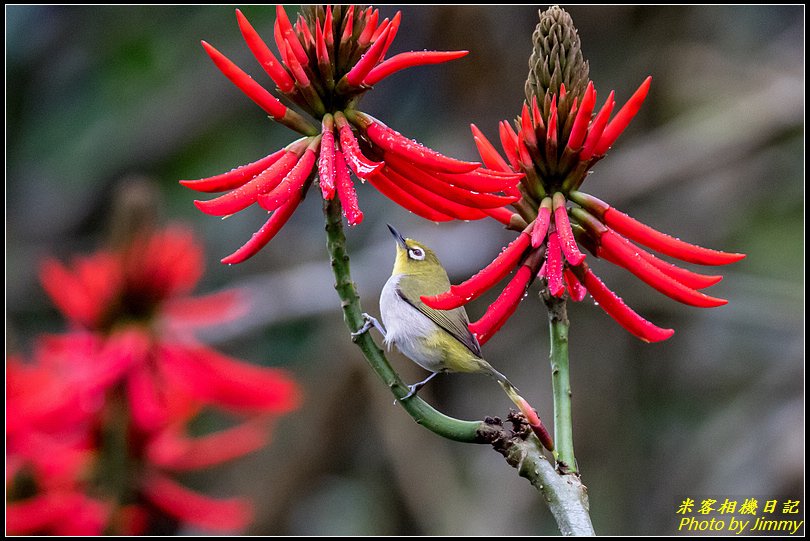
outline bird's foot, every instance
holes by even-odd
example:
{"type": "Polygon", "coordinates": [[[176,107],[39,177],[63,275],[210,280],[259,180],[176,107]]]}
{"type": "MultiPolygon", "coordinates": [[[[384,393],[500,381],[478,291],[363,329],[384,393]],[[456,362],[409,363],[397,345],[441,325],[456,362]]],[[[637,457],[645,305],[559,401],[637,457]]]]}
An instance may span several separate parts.
{"type": "Polygon", "coordinates": [[[404,401],[416,395],[420,389],[424,386],[424,382],[408,385],[409,393],[404,396],[400,400],[404,401]]]}
{"type": "Polygon", "coordinates": [[[420,382],[414,384],[408,385],[409,393],[404,396],[399,400],[403,401],[412,397],[416,395],[421,388],[425,386],[428,382],[441,372],[434,372],[424,380],[420,382]]]}
{"type": "Polygon", "coordinates": [[[364,312],[362,315],[364,320],[364,324],[356,331],[351,333],[351,338],[356,338],[369,331],[373,327],[377,329],[381,334],[384,338],[386,335],[386,331],[376,318],[364,312]]]}

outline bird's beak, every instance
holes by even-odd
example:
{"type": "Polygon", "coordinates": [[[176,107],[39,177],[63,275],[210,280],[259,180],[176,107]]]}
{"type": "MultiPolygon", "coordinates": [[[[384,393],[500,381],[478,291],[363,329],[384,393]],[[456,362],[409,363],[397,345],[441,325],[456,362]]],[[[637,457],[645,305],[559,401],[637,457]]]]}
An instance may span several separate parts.
{"type": "Polygon", "coordinates": [[[394,227],[387,223],[387,225],[392,234],[395,238],[397,242],[403,249],[407,249],[406,240],[394,227]]]}

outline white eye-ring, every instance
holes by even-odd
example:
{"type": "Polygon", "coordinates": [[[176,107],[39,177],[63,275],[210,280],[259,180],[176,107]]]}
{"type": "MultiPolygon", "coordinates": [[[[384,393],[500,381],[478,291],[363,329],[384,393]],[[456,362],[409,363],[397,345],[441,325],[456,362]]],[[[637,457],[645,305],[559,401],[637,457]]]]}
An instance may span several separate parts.
{"type": "Polygon", "coordinates": [[[412,259],[419,260],[419,261],[424,260],[425,256],[425,252],[420,248],[416,247],[412,248],[411,247],[408,251],[409,255],[412,259]]]}

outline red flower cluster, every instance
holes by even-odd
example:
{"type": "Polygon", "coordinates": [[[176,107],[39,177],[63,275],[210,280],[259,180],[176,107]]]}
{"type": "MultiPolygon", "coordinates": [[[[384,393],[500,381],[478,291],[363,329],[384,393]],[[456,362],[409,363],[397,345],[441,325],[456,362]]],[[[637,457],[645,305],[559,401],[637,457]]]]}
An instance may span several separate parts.
{"type": "Polygon", "coordinates": [[[562,83],[558,92],[548,91],[542,109],[534,95],[530,106],[525,103],[516,124],[517,132],[504,120],[500,125],[500,138],[508,163],[474,125],[473,135],[483,162],[490,168],[504,172],[515,171],[525,174],[520,187],[522,198],[515,206],[519,213],[512,216],[511,225],[525,226],[520,235],[488,266],[470,279],[441,295],[422,298],[428,305],[438,309],[456,308],[478,297],[516,269],[515,275],[480,320],[469,327],[483,345],[515,311],[530,284],[538,277],[544,280],[550,295],[560,298],[567,292],[572,300],[581,301],[587,293],[616,321],[635,336],[647,342],[661,341],[670,337],[675,331],[658,327],[633,311],[592,272],[578,246],[578,241],[594,255],[627,269],[653,288],[682,303],[700,307],[716,307],[728,302],[697,291],[720,281],[722,277],[702,275],[669,263],[646,251],[634,242],[683,261],[706,265],[723,265],[743,259],[743,254],[725,253],[692,245],[659,232],[579,190],[591,167],[604,156],[638,111],[648,92],[651,78],[647,78],[625,105],[610,119],[615,104],[613,91],[595,117],[596,94],[592,82],[588,82],[584,95],[571,97],[562,83]]]}
{"type": "Polygon", "coordinates": [[[351,6],[311,7],[292,24],[282,6],[277,7],[274,36],[281,60],[277,58],[240,11],[236,11],[239,28],[252,53],[274,83],[278,92],[320,123],[318,127],[284,104],[208,43],[202,45],[217,67],[241,90],[274,119],[305,136],[265,158],[214,177],[180,183],[199,192],[229,192],[209,201],[194,201],[203,213],[227,217],[256,203],[273,214],[252,238],[236,252],[223,259],[223,263],[240,263],[255,254],[277,234],[301,202],[314,179],[316,170],[322,198],[331,200],[337,195],[350,226],[360,223],[363,219],[350,171],[395,202],[418,215],[434,221],[473,220],[491,216],[509,218],[503,207],[520,198],[515,186],[520,174],[481,169],[480,164],[452,159],[407,138],[356,108],[360,97],[374,85],[397,71],[410,67],[444,62],[465,56],[467,51],[445,52],[426,51],[408,52],[384,59],[398,31],[401,13],[381,21],[378,9],[351,6]]]}
{"type": "Polygon", "coordinates": [[[272,419],[297,407],[300,394],[294,381],[282,370],[251,365],[217,352],[196,341],[189,332],[199,326],[218,323],[240,315],[246,309],[239,293],[230,291],[197,298],[183,296],[199,281],[202,265],[201,249],[187,230],[176,227],[138,238],[123,251],[103,251],[77,260],[71,269],[52,259],[42,266],[41,278],[46,291],[75,328],[69,333],[41,338],[31,364],[10,358],[7,369],[7,531],[18,534],[40,533],[97,535],[103,533],[134,534],[145,532],[156,512],[208,529],[239,530],[251,519],[251,503],[243,498],[213,499],[186,488],[171,478],[173,473],[214,466],[254,451],[266,444],[272,419]],[[212,407],[241,419],[231,428],[201,436],[189,437],[186,426],[202,409],[212,407]]]}

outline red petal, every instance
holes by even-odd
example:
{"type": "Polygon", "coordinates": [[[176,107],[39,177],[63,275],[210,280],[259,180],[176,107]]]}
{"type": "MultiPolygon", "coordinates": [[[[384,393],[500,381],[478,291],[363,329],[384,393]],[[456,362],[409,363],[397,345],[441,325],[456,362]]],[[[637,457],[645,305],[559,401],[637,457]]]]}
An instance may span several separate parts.
{"type": "Polygon", "coordinates": [[[546,237],[550,223],[550,219],[552,206],[552,200],[546,196],[542,201],[538,211],[538,215],[535,219],[531,234],[531,244],[533,248],[537,248],[541,246],[546,237]]]}
{"type": "Polygon", "coordinates": [[[322,125],[322,137],[320,149],[320,156],[318,164],[319,184],[321,189],[322,195],[325,200],[330,200],[334,197],[335,191],[335,144],[333,128],[333,121],[331,115],[325,115],[322,125]]]}
{"type": "Polygon", "coordinates": [[[508,209],[501,207],[503,208],[489,209],[483,209],[483,212],[495,219],[501,223],[507,226],[511,226],[513,224],[513,220],[516,218],[522,221],[519,215],[508,209]]]}
{"type": "Polygon", "coordinates": [[[243,262],[254,255],[262,248],[276,235],[289,219],[301,201],[301,198],[291,198],[270,216],[266,223],[252,236],[250,240],[235,252],[220,261],[224,264],[235,264],[243,262]]]}
{"type": "Polygon", "coordinates": [[[567,147],[573,151],[578,151],[584,142],[595,104],[596,96],[592,81],[589,81],[583,99],[572,126],[567,145],[567,147]]]}
{"type": "Polygon", "coordinates": [[[487,216],[481,210],[457,203],[417,184],[405,176],[387,166],[383,168],[385,175],[393,182],[406,191],[425,203],[443,213],[460,220],[474,220],[481,219],[487,216]]]}
{"type": "Polygon", "coordinates": [[[534,149],[538,149],[537,138],[529,110],[528,105],[524,101],[520,117],[521,125],[520,134],[527,146],[529,146],[534,149]]]}
{"type": "Polygon", "coordinates": [[[622,242],[614,231],[609,230],[601,235],[600,241],[601,249],[614,258],[617,263],[638,277],[653,288],[677,301],[693,306],[702,307],[715,307],[727,304],[727,300],[709,296],[688,287],[668,276],[642,258],[633,250],[622,242]]]}
{"type": "Polygon", "coordinates": [[[343,114],[338,112],[335,116],[339,131],[340,139],[340,148],[348,165],[359,178],[366,180],[384,164],[370,160],[363,155],[359,147],[359,144],[352,130],[350,125],[343,114]]]}
{"type": "Polygon", "coordinates": [[[502,147],[513,170],[519,170],[518,143],[517,134],[515,134],[510,125],[505,121],[501,121],[499,124],[499,133],[502,147]]]}
{"type": "MultiPolygon", "coordinates": [[[[717,275],[713,276],[702,275],[677,266],[662,260],[650,253],[633,244],[622,236],[617,235],[617,238],[631,250],[666,275],[674,279],[688,287],[694,289],[701,289],[713,285],[722,280],[722,276],[717,275]]],[[[597,255],[617,264],[619,264],[611,258],[609,253],[602,253],[602,250],[597,250],[597,255]]]]}
{"type": "MultiPolygon", "coordinates": [[[[106,294],[97,295],[87,287],[79,277],[71,273],[69,269],[60,262],[54,259],[47,259],[40,266],[40,281],[44,289],[58,309],[71,320],[83,326],[91,328],[98,324],[104,310],[109,307],[113,291],[106,294]]],[[[107,274],[113,270],[112,265],[108,267],[98,267],[99,274],[107,274]]],[[[100,258],[92,258],[100,262],[100,258]]]]}
{"type": "Polygon", "coordinates": [[[232,289],[202,296],[175,298],[166,303],[162,312],[163,317],[174,331],[180,331],[222,323],[237,319],[245,315],[249,309],[249,302],[247,292],[232,289]]]}
{"type": "Polygon", "coordinates": [[[349,42],[353,33],[353,28],[354,12],[355,6],[350,4],[343,19],[344,23],[344,29],[341,38],[340,42],[341,46],[351,47],[349,42]]]}
{"type": "Polygon", "coordinates": [[[412,51],[398,54],[374,67],[366,76],[362,82],[367,86],[373,86],[385,78],[401,70],[417,66],[442,63],[457,59],[467,55],[469,51],[412,51]]]}
{"type": "Polygon", "coordinates": [[[475,125],[471,123],[471,129],[473,133],[473,137],[482,160],[487,168],[505,172],[511,172],[511,170],[506,162],[491,143],[475,125]]]}
{"type": "Polygon", "coordinates": [[[559,236],[560,246],[566,259],[571,265],[576,266],[580,265],[586,256],[580,252],[573,234],[567,214],[565,197],[559,192],[554,195],[553,202],[556,229],[559,236]]]}
{"type": "Polygon", "coordinates": [[[401,13],[399,10],[395,15],[391,21],[390,25],[390,29],[387,33],[386,44],[384,48],[382,57],[383,59],[391,45],[397,34],[400,25],[401,19],[401,13]]]}
{"type": "Polygon", "coordinates": [[[294,81],[290,75],[271,51],[239,9],[235,9],[239,26],[244,39],[255,57],[262,67],[282,92],[287,93],[294,89],[294,81]]]}
{"type": "Polygon", "coordinates": [[[267,192],[279,185],[299,160],[299,152],[288,149],[281,158],[250,181],[226,194],[210,200],[204,201],[197,200],[193,202],[199,210],[209,215],[222,216],[231,215],[244,209],[256,202],[259,195],[267,192]]]}
{"type": "Polygon", "coordinates": [[[276,152],[257,161],[237,168],[225,173],[211,177],[197,180],[183,180],[179,181],[181,185],[200,192],[204,192],[208,193],[226,191],[243,185],[252,179],[258,174],[267,169],[283,157],[287,149],[281,149],[276,152]]]}
{"type": "Polygon", "coordinates": [[[146,497],[159,508],[171,516],[195,526],[213,530],[222,531],[240,530],[246,527],[252,519],[253,509],[250,501],[244,498],[215,499],[190,490],[180,485],[173,480],[163,475],[153,471],[144,476],[142,489],[146,497]]]}
{"type": "Polygon", "coordinates": [[[316,25],[316,57],[321,74],[324,80],[330,80],[332,85],[334,84],[331,63],[332,61],[329,53],[330,49],[328,48],[322,31],[320,27],[316,25]]]}
{"type": "Polygon", "coordinates": [[[564,294],[565,290],[563,279],[563,262],[558,235],[556,231],[552,231],[548,237],[546,256],[546,275],[548,282],[549,292],[554,296],[559,298],[564,294]]]}
{"type": "Polygon", "coordinates": [[[557,131],[558,125],[558,115],[557,111],[556,94],[552,98],[549,115],[546,145],[552,145],[556,148],[558,137],[557,131]]]}
{"type": "Polygon", "coordinates": [[[583,300],[587,292],[587,291],[582,285],[570,269],[566,267],[563,272],[564,279],[569,295],[574,302],[579,302],[583,300]]]}
{"type": "Polygon", "coordinates": [[[449,310],[463,305],[479,297],[508,275],[520,261],[529,245],[529,234],[522,233],[505,248],[500,253],[490,264],[469,279],[458,285],[453,285],[448,292],[434,296],[424,296],[420,299],[433,309],[449,310]]]}
{"type": "MultiPolygon", "coordinates": [[[[308,64],[308,58],[307,54],[299,40],[282,5],[277,5],[276,24],[280,30],[281,36],[290,46],[298,62],[304,65],[308,64]]],[[[277,42],[277,45],[280,51],[283,47],[277,42]]]]}
{"type": "Polygon", "coordinates": [[[371,41],[377,27],[379,12],[376,8],[372,12],[370,7],[365,10],[364,16],[365,24],[361,33],[358,37],[357,43],[360,48],[366,48],[371,41]]]}
{"type": "Polygon", "coordinates": [[[300,401],[298,386],[283,370],[254,365],[224,355],[204,346],[193,347],[175,344],[170,346],[164,346],[161,351],[167,373],[173,377],[176,385],[182,386],[201,400],[242,412],[268,413],[281,414],[286,413],[297,407],[300,401]]]}
{"type": "Polygon", "coordinates": [[[327,5],[326,9],[326,13],[324,18],[323,29],[324,39],[326,44],[330,50],[334,50],[333,16],[331,6],[327,5]]]}
{"type": "Polygon", "coordinates": [[[348,224],[352,226],[356,225],[362,222],[364,216],[359,207],[357,194],[342,153],[337,151],[334,156],[335,160],[336,176],[336,186],[339,200],[348,224]]]}
{"type": "Polygon", "coordinates": [[[108,526],[111,512],[111,503],[100,501],[79,493],[73,493],[67,497],[65,504],[66,512],[63,520],[54,524],[54,535],[61,536],[67,535],[74,536],[101,536],[104,532],[105,527],[108,526]]]}
{"type": "Polygon", "coordinates": [[[372,34],[371,39],[372,42],[376,41],[382,33],[386,31],[391,22],[388,18],[385,18],[378,26],[372,34]]]}
{"type": "Polygon", "coordinates": [[[475,336],[481,345],[485,344],[503,325],[510,316],[514,313],[523,297],[532,273],[530,268],[524,265],[519,268],[515,275],[496,300],[490,305],[482,318],[469,325],[469,329],[475,336]]]}
{"type": "Polygon", "coordinates": [[[580,160],[585,161],[590,160],[594,154],[594,150],[600,139],[607,123],[615,103],[614,98],[614,93],[612,90],[605,103],[591,124],[583,147],[580,153],[580,160]]]}
{"type": "Polygon", "coordinates": [[[6,530],[9,535],[27,535],[45,532],[57,522],[64,519],[65,509],[54,506],[51,498],[46,495],[40,495],[18,501],[6,502],[6,530]]]}
{"type": "Polygon", "coordinates": [[[460,161],[443,155],[410,139],[374,120],[365,115],[360,121],[365,132],[372,142],[386,152],[395,154],[413,163],[435,171],[447,173],[465,173],[478,169],[481,163],[460,161]]]}
{"type": "Polygon", "coordinates": [[[230,428],[201,436],[190,438],[185,434],[180,426],[174,426],[162,432],[148,444],[146,456],[147,460],[158,467],[176,471],[188,471],[206,468],[236,459],[253,452],[266,445],[269,438],[269,426],[266,420],[251,420],[230,428]]]}
{"type": "Polygon", "coordinates": [[[286,63],[289,68],[296,83],[300,89],[308,88],[311,87],[311,82],[304,68],[305,64],[303,64],[297,59],[289,42],[285,40],[284,44],[286,63]]]}
{"type": "Polygon", "coordinates": [[[109,517],[109,505],[88,497],[77,491],[69,490],[67,491],[54,491],[23,500],[7,503],[6,512],[6,532],[13,535],[44,535],[97,536],[101,535],[109,517]]]}
{"type": "Polygon", "coordinates": [[[674,334],[674,330],[660,328],[640,316],[630,308],[597,277],[586,267],[584,285],[599,306],[625,329],[633,335],[646,342],[658,342],[668,339],[674,334]]]}
{"type": "Polygon", "coordinates": [[[299,14],[299,17],[296,24],[296,33],[300,36],[303,41],[304,46],[307,50],[311,49],[314,45],[314,39],[308,25],[302,15],[299,14]]]}
{"type": "Polygon", "coordinates": [[[735,262],[744,258],[745,254],[724,252],[705,248],[687,243],[658,231],[644,224],[613,208],[611,208],[604,212],[604,222],[610,227],[630,239],[659,252],[688,262],[706,265],[723,265],[735,262]]]}
{"type": "Polygon", "coordinates": [[[651,81],[651,76],[648,76],[634,94],[610,122],[605,129],[599,141],[594,150],[594,155],[599,156],[604,155],[610,147],[626,128],[639,110],[648,93],[651,81]]]}
{"type": "MultiPolygon", "coordinates": [[[[454,174],[431,171],[431,176],[457,187],[481,193],[491,193],[501,191],[508,192],[515,187],[519,179],[523,177],[523,173],[500,174],[496,171],[483,169],[480,168],[467,173],[458,173],[454,174]]],[[[388,160],[398,167],[399,162],[396,162],[394,158],[389,157],[388,160]]]]}
{"type": "Polygon", "coordinates": [[[258,196],[257,200],[260,206],[265,209],[270,211],[274,211],[289,200],[297,198],[303,198],[303,189],[309,177],[315,163],[316,155],[315,147],[319,146],[320,142],[313,142],[296,164],[278,185],[269,192],[258,196]]]}
{"type": "Polygon", "coordinates": [[[362,56],[359,60],[345,76],[346,82],[354,87],[360,87],[371,70],[381,59],[385,51],[387,37],[391,27],[389,27],[386,32],[381,35],[362,56]]]}
{"type": "Polygon", "coordinates": [[[440,212],[434,208],[420,200],[398,186],[381,171],[379,170],[374,174],[367,177],[366,180],[385,196],[410,211],[426,219],[438,222],[452,221],[454,218],[440,212]]]}
{"type": "Polygon", "coordinates": [[[167,398],[164,394],[167,390],[164,385],[160,382],[155,367],[144,365],[131,370],[126,380],[129,411],[134,424],[139,430],[149,433],[165,426],[169,419],[167,407],[167,398]]]}
{"type": "MultiPolygon", "coordinates": [[[[455,186],[429,172],[422,170],[403,159],[385,155],[384,158],[389,170],[392,170],[432,192],[452,201],[475,208],[483,209],[503,207],[516,201],[519,197],[509,196],[501,196],[489,193],[482,193],[478,191],[467,190],[455,186]]],[[[451,178],[450,174],[444,178],[451,178]]]]}
{"type": "Polygon", "coordinates": [[[287,111],[287,107],[285,106],[271,94],[221,53],[206,42],[202,41],[202,45],[219,70],[252,100],[276,120],[282,119],[287,111]]]}

